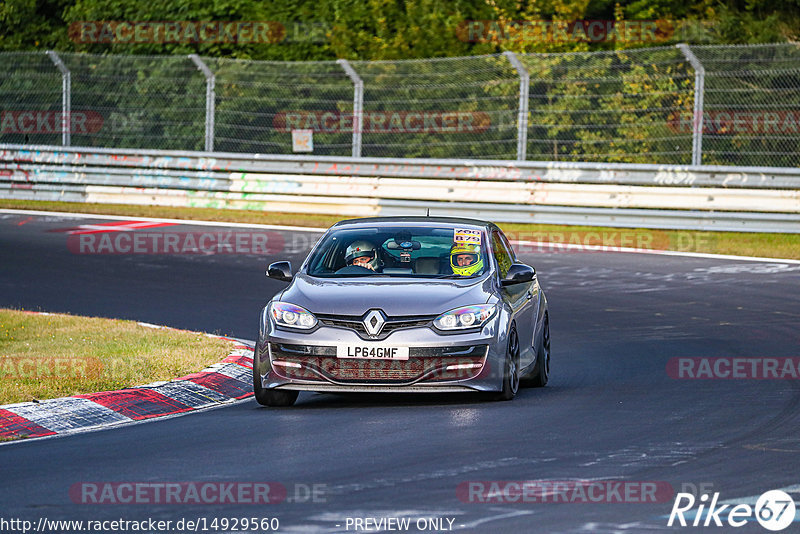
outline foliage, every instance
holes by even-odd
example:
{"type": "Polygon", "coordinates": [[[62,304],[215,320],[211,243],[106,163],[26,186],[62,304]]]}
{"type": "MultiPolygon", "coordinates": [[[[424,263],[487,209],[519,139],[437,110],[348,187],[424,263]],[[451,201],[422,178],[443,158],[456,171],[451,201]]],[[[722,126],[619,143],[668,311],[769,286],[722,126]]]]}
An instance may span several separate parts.
{"type": "MultiPolygon", "coordinates": [[[[690,163],[692,146],[691,115],[694,103],[694,70],[674,44],[680,42],[703,44],[793,41],[800,30],[800,0],[698,0],[690,4],[673,0],[477,0],[271,0],[179,0],[167,3],[125,0],[5,0],[0,6],[0,102],[5,110],[60,110],[61,76],[42,51],[55,48],[72,73],[72,110],[91,109],[104,116],[101,131],[73,134],[72,145],[197,150],[204,149],[206,79],[186,55],[198,53],[215,74],[215,151],[289,154],[292,134],[278,125],[288,112],[353,114],[353,83],[333,59],[347,58],[364,82],[365,114],[468,113],[485,127],[465,132],[420,131],[411,133],[364,128],[362,156],[515,159],[519,102],[519,75],[502,52],[516,52],[530,75],[527,155],[535,160],[690,163]],[[87,42],[79,38],[85,21],[169,22],[174,21],[266,22],[271,30],[265,42],[214,40],[87,42]],[[588,39],[587,23],[606,20],[607,39],[588,39]],[[676,117],[688,117],[689,128],[675,128],[676,117]],[[620,28],[643,29],[625,37],[620,28]],[[435,61],[396,61],[435,57],[435,61]],[[588,21],[564,26],[563,21],[588,21]]],[[[744,109],[795,119],[800,81],[797,46],[696,49],[706,68],[705,109],[721,112],[744,109]]],[[[704,164],[797,165],[797,132],[787,130],[772,136],[713,131],[704,137],[704,164]]],[[[350,155],[352,132],[342,128],[314,133],[315,154],[350,155]]],[[[59,132],[29,136],[5,130],[0,142],[59,144],[59,132]]]]}
{"type": "Polygon", "coordinates": [[[674,42],[707,43],[757,43],[794,40],[800,32],[800,0],[699,0],[689,3],[678,0],[630,0],[617,3],[612,0],[478,0],[274,0],[266,3],[249,0],[182,0],[161,3],[143,0],[5,0],[0,5],[0,50],[14,51],[49,49],[79,52],[147,54],[181,54],[196,53],[207,56],[287,61],[344,58],[366,60],[464,56],[512,50],[519,52],[554,52],[636,47],[647,43],[605,41],[587,42],[529,38],[509,29],[509,21],[620,20],[653,20],[670,21],[670,31],[663,38],[663,45],[674,42]],[[270,21],[282,29],[280,36],[267,43],[147,43],[143,42],[103,43],[77,43],[69,27],[82,21],[270,21]],[[501,36],[477,42],[465,38],[463,32],[465,21],[491,21],[500,21],[501,36]]]}

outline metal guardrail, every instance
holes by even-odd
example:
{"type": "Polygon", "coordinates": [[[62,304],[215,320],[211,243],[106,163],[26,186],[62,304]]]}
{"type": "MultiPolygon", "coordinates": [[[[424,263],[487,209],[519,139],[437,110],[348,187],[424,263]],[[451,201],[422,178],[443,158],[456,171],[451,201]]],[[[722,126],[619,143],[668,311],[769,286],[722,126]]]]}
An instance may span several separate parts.
{"type": "Polygon", "coordinates": [[[338,157],[286,156],[252,154],[154,151],[40,146],[0,145],[0,197],[4,198],[228,208],[343,215],[424,214],[429,208],[432,214],[477,217],[506,222],[800,233],[800,169],[772,168],[463,160],[402,160],[338,157]]]}

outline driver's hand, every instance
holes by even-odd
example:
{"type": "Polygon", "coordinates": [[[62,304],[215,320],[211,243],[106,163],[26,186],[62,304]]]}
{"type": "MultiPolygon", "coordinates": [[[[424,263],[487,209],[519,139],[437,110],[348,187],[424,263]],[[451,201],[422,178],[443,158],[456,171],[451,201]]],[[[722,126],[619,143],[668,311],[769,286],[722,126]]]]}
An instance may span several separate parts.
{"type": "Polygon", "coordinates": [[[356,266],[369,269],[374,271],[375,269],[373,265],[371,263],[367,262],[357,262],[355,261],[351,263],[352,266],[356,266]]]}

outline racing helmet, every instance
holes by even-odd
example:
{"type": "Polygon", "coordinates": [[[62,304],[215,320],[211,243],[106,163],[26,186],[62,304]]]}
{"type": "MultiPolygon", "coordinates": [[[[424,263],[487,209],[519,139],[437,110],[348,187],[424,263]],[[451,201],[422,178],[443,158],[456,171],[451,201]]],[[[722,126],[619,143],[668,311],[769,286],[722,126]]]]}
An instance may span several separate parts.
{"type": "Polygon", "coordinates": [[[345,261],[346,265],[351,265],[356,258],[363,257],[369,257],[370,259],[369,263],[376,271],[379,267],[379,262],[376,247],[368,241],[364,240],[356,240],[348,246],[345,252],[345,261]]]}
{"type": "Polygon", "coordinates": [[[450,253],[450,264],[454,274],[465,276],[470,276],[480,271],[483,267],[483,263],[479,246],[474,244],[457,244],[452,245],[450,253]],[[462,266],[458,265],[457,257],[462,255],[466,255],[470,256],[472,261],[468,265],[462,266]]]}

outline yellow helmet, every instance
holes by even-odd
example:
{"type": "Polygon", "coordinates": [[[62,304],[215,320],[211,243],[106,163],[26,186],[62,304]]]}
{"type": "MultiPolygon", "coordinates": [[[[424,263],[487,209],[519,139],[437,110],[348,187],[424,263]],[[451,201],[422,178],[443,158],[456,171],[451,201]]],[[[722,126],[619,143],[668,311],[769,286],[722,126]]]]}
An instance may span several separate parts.
{"type": "Polygon", "coordinates": [[[456,244],[452,246],[450,253],[450,264],[454,274],[465,276],[470,276],[480,271],[483,267],[483,263],[479,246],[472,244],[456,244]],[[466,265],[461,266],[458,264],[457,257],[462,256],[469,256],[471,261],[466,265]]]}

